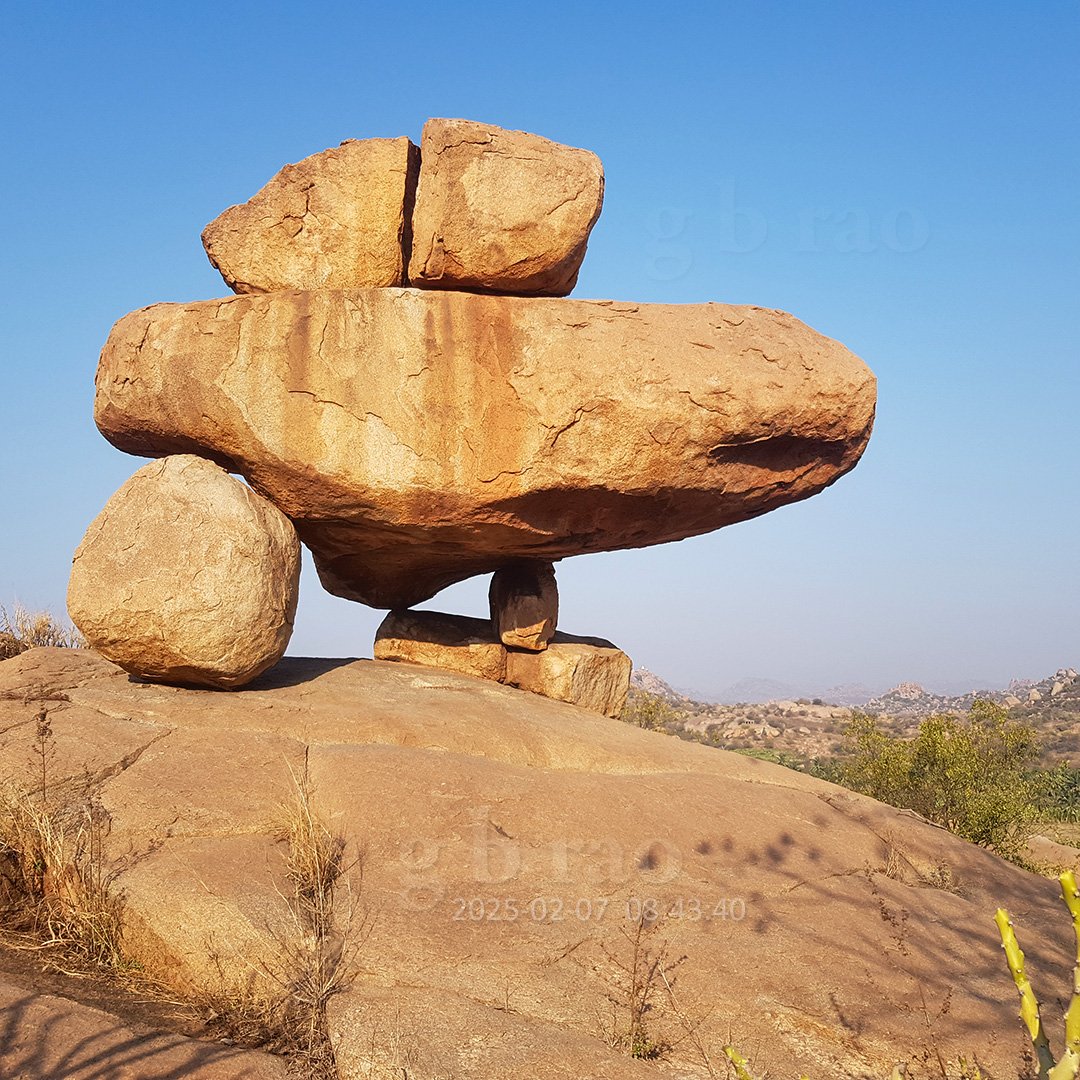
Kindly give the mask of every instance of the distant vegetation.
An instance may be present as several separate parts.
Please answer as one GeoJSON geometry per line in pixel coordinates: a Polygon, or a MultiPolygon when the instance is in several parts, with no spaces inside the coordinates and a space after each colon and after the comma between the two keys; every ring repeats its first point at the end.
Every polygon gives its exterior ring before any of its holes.
{"type": "Polygon", "coordinates": [[[1035,768],[1040,748],[1035,728],[1009,718],[1007,710],[990,702],[976,701],[967,715],[932,715],[921,722],[914,738],[899,738],[883,732],[875,718],[856,712],[845,734],[847,754],[835,765],[834,778],[844,786],[895,806],[907,808],[971,841],[1011,858],[1018,858],[1049,795],[1048,771],[1035,768]]]}
{"type": "Polygon", "coordinates": [[[73,626],[60,624],[49,612],[31,613],[17,603],[10,612],[0,604],[0,660],[9,659],[33,647],[82,647],[84,643],[82,636],[73,626]]]}

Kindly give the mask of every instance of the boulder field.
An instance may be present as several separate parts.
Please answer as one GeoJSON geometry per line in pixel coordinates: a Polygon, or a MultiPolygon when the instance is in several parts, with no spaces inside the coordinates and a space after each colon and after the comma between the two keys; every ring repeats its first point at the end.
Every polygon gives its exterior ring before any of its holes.
{"type": "MultiPolygon", "coordinates": [[[[92,652],[37,649],[0,664],[0,774],[27,782],[36,717],[45,709],[54,737],[53,775],[90,776],[111,822],[106,849],[123,902],[124,949],[177,993],[232,986],[238,993],[300,933],[289,908],[283,816],[303,776],[314,812],[346,845],[335,923],[353,980],[329,1002],[327,1025],[343,1080],[373,1076],[574,1078],[707,1077],[730,1040],[765,1074],[819,1080],[884,1080],[899,1061],[976,1059],[987,1076],[1015,1077],[1028,1044],[992,918],[999,904],[1013,912],[1036,990],[1046,1003],[1068,996],[1073,933],[1055,885],[919,819],[793,770],[637,728],[486,680],[413,664],[286,659],[244,689],[225,694],[136,681],[92,652]],[[626,973],[641,924],[648,956],[663,954],[671,991],[657,983],[643,1029],[661,1059],[641,1062],[610,1045],[626,1027],[626,973]]],[[[1059,1009],[1044,1010],[1052,1039],[1060,1033],[1059,1009]]]]}

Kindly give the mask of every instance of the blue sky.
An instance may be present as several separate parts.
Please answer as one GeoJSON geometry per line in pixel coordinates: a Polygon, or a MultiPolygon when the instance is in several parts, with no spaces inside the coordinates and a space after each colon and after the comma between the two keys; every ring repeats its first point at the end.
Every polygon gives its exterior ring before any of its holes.
{"type": "MultiPolygon", "coordinates": [[[[744,302],[785,309],[857,351],[879,375],[879,413],[872,444],[855,472],[815,499],[682,544],[566,560],[559,568],[564,629],[606,636],[677,685],[712,691],[745,676],[771,676],[810,685],[914,679],[931,686],[998,683],[1080,664],[1080,619],[1077,396],[1080,389],[1080,4],[1064,3],[423,4],[101,4],[4,4],[0,104],[4,154],[0,427],[6,446],[0,478],[0,600],[61,611],[71,554],[89,521],[140,462],[113,450],[96,432],[91,417],[95,359],[113,321],[146,303],[222,296],[227,291],[201,251],[199,231],[224,208],[250,196],[282,165],[352,137],[418,135],[428,116],[464,116],[594,149],[604,161],[608,191],[575,295],[666,302],[744,302]]],[[[380,613],[328,597],[306,571],[292,652],[367,656],[380,613]]],[[[487,583],[457,585],[428,606],[483,615],[487,583]]]]}

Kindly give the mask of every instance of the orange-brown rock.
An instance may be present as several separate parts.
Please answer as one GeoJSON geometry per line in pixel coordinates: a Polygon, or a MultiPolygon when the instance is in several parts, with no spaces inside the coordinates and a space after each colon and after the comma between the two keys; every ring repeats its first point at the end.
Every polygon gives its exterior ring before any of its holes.
{"type": "MultiPolygon", "coordinates": [[[[560,1078],[705,1077],[699,1045],[718,1062],[728,1041],[753,1058],[754,1075],[821,1080],[878,1080],[928,1047],[948,1062],[977,1053],[984,1075],[1016,1078],[1027,1038],[992,916],[999,905],[1013,913],[1039,995],[1049,1002],[1072,986],[1069,921],[1058,886],[918,818],[795,770],[625,724],[497,684],[405,664],[288,658],[249,687],[225,695],[132,681],[90,651],[35,649],[0,663],[0,776],[29,785],[35,714],[48,709],[55,748],[53,776],[82,776],[88,759],[111,824],[103,852],[122,903],[124,947],[149,975],[178,990],[228,988],[243,995],[253,971],[275,965],[309,941],[292,910],[280,808],[306,767],[316,819],[346,841],[334,929],[348,930],[347,911],[359,909],[343,953],[347,986],[328,1003],[328,1025],[342,1077],[560,1078]],[[648,1015],[648,1037],[671,1046],[670,1061],[639,1061],[609,1045],[629,1020],[621,966],[634,963],[633,931],[644,915],[652,929],[643,943],[678,962],[673,1005],[663,991],[648,1015]],[[698,1043],[685,1038],[689,1017],[698,1043]]],[[[6,1013],[15,1047],[40,1035],[39,1013],[6,1013]]],[[[86,1078],[124,1077],[103,1040],[103,1058],[86,1078]]],[[[50,1079],[61,1073],[51,1044],[37,1059],[50,1079]]],[[[0,1035],[0,1076],[9,1061],[0,1035]]]]}
{"type": "MultiPolygon", "coordinates": [[[[245,1050],[215,1042],[152,1029],[140,1023],[50,992],[36,992],[30,986],[39,979],[26,978],[27,987],[0,974],[0,1076],[8,1080],[179,1080],[287,1080],[289,1073],[285,1060],[260,1051],[245,1050]]],[[[97,988],[83,976],[80,980],[86,994],[93,997],[97,988]]]]}
{"type": "Polygon", "coordinates": [[[505,682],[509,685],[615,718],[621,715],[628,694],[632,664],[630,657],[607,640],[556,633],[543,652],[508,650],[505,682]]]}
{"type": "Polygon", "coordinates": [[[467,289],[527,295],[565,296],[573,289],[586,249],[589,234],[602,209],[604,183],[602,166],[595,153],[555,143],[539,136],[460,119],[431,119],[424,126],[421,145],[422,164],[412,221],[413,240],[409,271],[410,283],[424,288],[467,289]]]}
{"type": "Polygon", "coordinates": [[[295,529],[279,510],[213,462],[191,455],[175,455],[143,466],[116,492],[90,526],[74,557],[68,592],[69,615],[93,649],[139,677],[225,688],[243,685],[281,658],[290,639],[297,600],[300,557],[295,529]]]}
{"type": "Polygon", "coordinates": [[[453,582],[523,559],[539,560],[674,541],[744,520],[819,492],[855,466],[869,438],[875,406],[875,377],[853,353],[781,311],[718,304],[664,305],[507,297],[408,289],[289,292],[142,308],[118,322],[103,350],[97,376],[95,415],[100,430],[119,448],[137,454],[202,453],[239,472],[293,520],[330,592],[379,607],[412,607],[453,582]]]}
{"type": "Polygon", "coordinates": [[[419,165],[418,149],[406,138],[346,140],[340,145],[284,167],[249,202],[229,208],[205,228],[202,238],[208,257],[236,293],[262,293],[286,289],[345,288],[404,284],[411,210],[419,165]]]}
{"type": "Polygon", "coordinates": [[[612,717],[620,716],[628,693],[632,663],[627,655],[606,640],[556,633],[542,653],[506,648],[496,636],[488,620],[424,610],[391,611],[377,630],[373,653],[375,660],[402,661],[499,682],[612,717]]]}
{"type": "Polygon", "coordinates": [[[372,656],[377,660],[402,661],[456,672],[503,683],[506,676],[506,650],[494,636],[488,621],[430,611],[395,610],[389,613],[377,629],[372,656]]]}
{"type": "Polygon", "coordinates": [[[492,627],[504,646],[542,652],[555,633],[558,616],[558,594],[553,563],[548,562],[521,562],[502,567],[493,574],[489,589],[489,603],[492,627]]]}

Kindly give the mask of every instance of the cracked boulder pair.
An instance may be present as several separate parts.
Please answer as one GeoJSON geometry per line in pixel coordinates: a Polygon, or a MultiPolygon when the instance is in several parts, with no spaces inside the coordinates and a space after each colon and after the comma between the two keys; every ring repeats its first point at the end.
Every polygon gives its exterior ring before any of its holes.
{"type": "Polygon", "coordinates": [[[293,521],[330,592],[380,608],[408,608],[458,581],[515,563],[651,545],[701,534],[812,496],[855,466],[870,436],[875,404],[875,377],[852,352],[781,311],[717,304],[653,305],[385,288],[274,293],[187,304],[160,304],[129,314],[114,327],[100,357],[94,414],[100,430],[118,448],[138,455],[200,454],[240,474],[293,521]]]}
{"type": "Polygon", "coordinates": [[[432,119],[425,124],[419,151],[407,138],[352,140],[284,167],[248,202],[229,208],[203,230],[203,241],[208,257],[235,293],[260,293],[291,289],[344,288],[414,285],[427,288],[462,289],[522,295],[567,295],[576,282],[590,232],[602,209],[603,169],[597,155],[531,134],[466,120],[432,119]]]}

